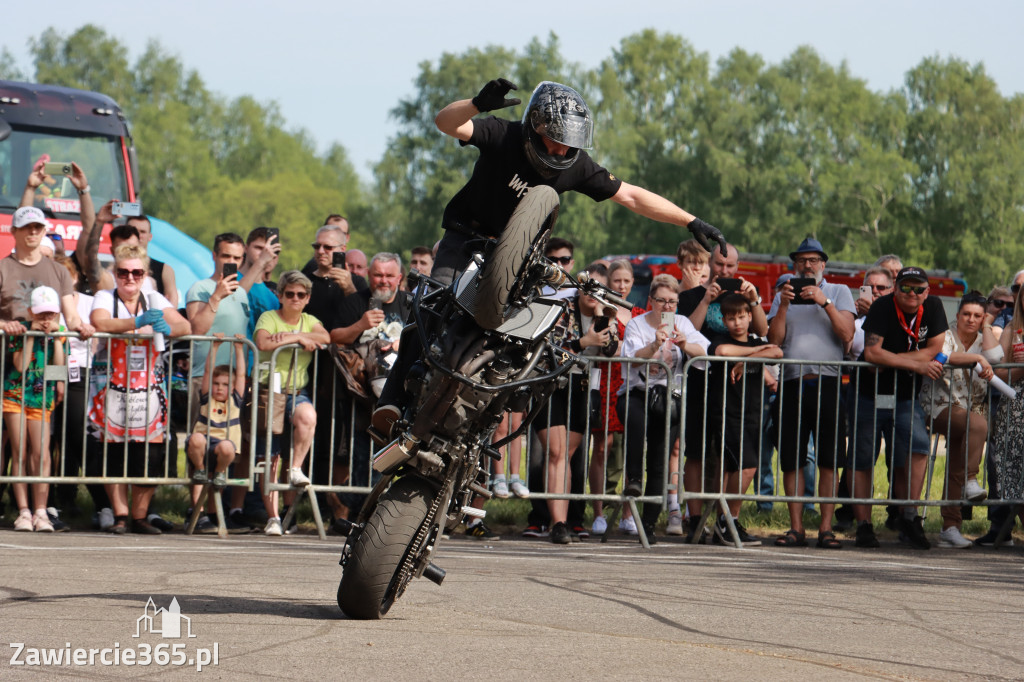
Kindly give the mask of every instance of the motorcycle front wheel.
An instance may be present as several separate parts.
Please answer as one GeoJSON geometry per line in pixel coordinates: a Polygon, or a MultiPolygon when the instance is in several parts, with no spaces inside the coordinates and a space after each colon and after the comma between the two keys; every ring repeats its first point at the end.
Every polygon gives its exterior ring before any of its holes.
{"type": "Polygon", "coordinates": [[[399,570],[410,549],[417,532],[427,516],[435,491],[427,482],[413,476],[399,478],[379,498],[377,505],[357,539],[347,560],[337,594],[338,605],[347,616],[358,619],[380,619],[388,612],[405,585],[399,570]]]}
{"type": "Polygon", "coordinates": [[[515,209],[500,237],[494,250],[485,263],[478,278],[478,289],[474,305],[474,319],[480,327],[491,330],[496,329],[505,321],[509,306],[517,296],[516,286],[524,270],[530,262],[533,250],[540,246],[540,237],[553,226],[558,214],[559,200],[556,191],[547,185],[538,185],[528,190],[515,209]]]}

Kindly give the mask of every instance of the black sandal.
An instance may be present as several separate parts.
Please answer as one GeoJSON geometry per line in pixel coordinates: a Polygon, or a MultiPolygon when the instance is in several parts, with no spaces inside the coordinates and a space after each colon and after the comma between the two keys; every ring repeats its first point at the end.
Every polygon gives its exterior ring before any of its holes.
{"type": "Polygon", "coordinates": [[[816,545],[817,548],[834,549],[841,549],[843,545],[841,541],[838,540],[832,531],[823,531],[818,534],[816,545]]]}
{"type": "Polygon", "coordinates": [[[793,529],[789,529],[783,536],[779,537],[775,540],[775,546],[786,547],[806,547],[807,543],[805,533],[796,531],[793,529]]]}

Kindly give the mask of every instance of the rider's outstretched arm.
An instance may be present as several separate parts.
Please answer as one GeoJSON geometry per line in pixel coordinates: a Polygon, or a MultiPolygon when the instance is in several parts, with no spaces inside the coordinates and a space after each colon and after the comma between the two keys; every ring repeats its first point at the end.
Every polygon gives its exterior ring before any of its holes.
{"type": "Polygon", "coordinates": [[[480,113],[470,98],[451,103],[439,112],[435,118],[435,124],[441,132],[465,142],[471,138],[474,128],[472,117],[480,113]]]}
{"type": "Polygon", "coordinates": [[[663,197],[642,187],[623,182],[618,191],[610,199],[638,214],[656,221],[663,222],[685,227],[694,220],[694,216],[663,197]]]}
{"type": "Polygon", "coordinates": [[[502,77],[488,82],[474,98],[454,102],[445,107],[435,118],[435,124],[444,133],[465,142],[471,138],[474,127],[471,119],[476,114],[517,105],[521,103],[520,99],[507,97],[510,91],[518,89],[515,84],[502,77]]]}
{"type": "Polygon", "coordinates": [[[618,191],[610,199],[638,214],[653,220],[688,228],[707,250],[711,251],[711,241],[717,241],[724,250],[724,238],[719,230],[684,210],[662,196],[641,187],[622,182],[618,191]]]}

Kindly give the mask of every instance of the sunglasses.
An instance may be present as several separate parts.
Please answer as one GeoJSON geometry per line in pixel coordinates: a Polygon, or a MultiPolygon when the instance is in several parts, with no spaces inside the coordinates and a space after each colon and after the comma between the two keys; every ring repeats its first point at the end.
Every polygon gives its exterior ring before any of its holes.
{"type": "Polygon", "coordinates": [[[823,262],[823,259],[819,257],[798,257],[793,260],[796,265],[806,264],[815,265],[823,262]]]}
{"type": "Polygon", "coordinates": [[[1008,301],[997,299],[992,299],[987,302],[991,305],[997,308],[1002,309],[1013,306],[1013,301],[1008,301]]]}
{"type": "Polygon", "coordinates": [[[115,272],[118,279],[128,279],[130,276],[136,280],[141,280],[146,274],[145,270],[141,269],[133,269],[117,268],[115,272]]]}
{"type": "Polygon", "coordinates": [[[294,299],[303,300],[307,298],[309,294],[305,291],[288,290],[288,291],[283,292],[284,296],[289,299],[294,299]]]}
{"type": "Polygon", "coordinates": [[[63,237],[61,235],[54,233],[47,235],[52,241],[57,242],[61,242],[63,241],[63,237]]]}
{"type": "Polygon", "coordinates": [[[678,305],[678,299],[669,299],[657,297],[651,297],[651,300],[657,303],[664,305],[670,305],[674,306],[678,305]]]}
{"type": "Polygon", "coordinates": [[[568,256],[556,257],[552,256],[548,259],[563,266],[569,265],[573,260],[573,256],[568,256]]]}
{"type": "Polygon", "coordinates": [[[919,295],[924,294],[928,290],[928,286],[914,286],[905,284],[898,287],[900,291],[905,294],[909,294],[913,293],[919,295]]]}
{"type": "Polygon", "coordinates": [[[865,285],[870,287],[872,291],[876,291],[883,292],[891,289],[893,287],[890,285],[865,285]]]}
{"type": "Polygon", "coordinates": [[[1019,284],[1012,284],[1010,288],[1012,293],[1015,295],[1019,292],[1021,285],[1019,284]]]}
{"type": "Polygon", "coordinates": [[[324,250],[329,251],[333,251],[336,247],[332,245],[319,243],[317,242],[310,245],[316,251],[324,250]]]}

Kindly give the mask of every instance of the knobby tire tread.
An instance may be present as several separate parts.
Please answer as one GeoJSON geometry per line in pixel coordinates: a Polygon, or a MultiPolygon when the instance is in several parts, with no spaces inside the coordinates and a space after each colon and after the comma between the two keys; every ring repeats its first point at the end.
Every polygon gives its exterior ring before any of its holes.
{"type": "Polygon", "coordinates": [[[408,548],[427,514],[435,491],[426,482],[414,477],[397,479],[381,496],[375,509],[355,544],[344,569],[337,596],[338,605],[345,614],[355,619],[378,619],[384,616],[394,601],[388,591],[408,548]]]}

